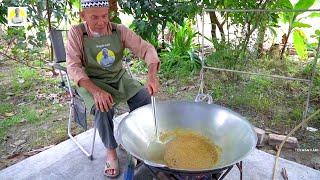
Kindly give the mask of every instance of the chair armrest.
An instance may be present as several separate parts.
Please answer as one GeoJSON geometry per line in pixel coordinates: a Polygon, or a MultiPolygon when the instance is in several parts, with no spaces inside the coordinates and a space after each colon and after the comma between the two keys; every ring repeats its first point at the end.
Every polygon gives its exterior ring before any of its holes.
{"type": "Polygon", "coordinates": [[[59,70],[61,70],[65,72],[67,72],[67,71],[66,67],[59,65],[61,64],[56,63],[52,66],[55,68],[59,70]]]}

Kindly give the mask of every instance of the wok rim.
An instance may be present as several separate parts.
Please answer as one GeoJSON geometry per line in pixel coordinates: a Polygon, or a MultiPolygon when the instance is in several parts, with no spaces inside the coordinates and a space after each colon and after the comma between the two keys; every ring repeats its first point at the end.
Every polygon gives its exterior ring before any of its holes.
{"type": "Polygon", "coordinates": [[[168,103],[185,103],[202,104],[219,107],[220,108],[229,112],[234,115],[238,117],[250,126],[253,133],[254,142],[255,145],[250,148],[242,157],[238,158],[231,162],[223,166],[215,166],[212,168],[208,169],[194,170],[178,168],[171,168],[166,165],[148,161],[149,160],[145,160],[136,154],[127,150],[128,148],[123,144],[122,139],[121,137],[120,139],[120,130],[123,125],[121,124],[125,123],[126,119],[130,119],[129,118],[130,113],[137,111],[140,109],[144,108],[145,106],[149,106],[150,104],[145,105],[138,108],[131,112],[126,116],[122,119],[118,126],[116,133],[116,138],[122,146],[128,153],[141,161],[146,164],[153,167],[160,168],[164,168],[173,171],[178,172],[189,173],[193,173],[197,172],[200,173],[213,171],[221,169],[224,169],[228,167],[233,166],[237,163],[238,163],[244,159],[255,149],[256,149],[256,145],[258,141],[258,139],[257,135],[254,130],[254,126],[244,117],[238,113],[233,111],[233,110],[227,108],[220,105],[214,104],[216,103],[209,104],[202,102],[185,101],[167,100],[169,101],[164,101],[156,102],[161,104],[168,103]]]}

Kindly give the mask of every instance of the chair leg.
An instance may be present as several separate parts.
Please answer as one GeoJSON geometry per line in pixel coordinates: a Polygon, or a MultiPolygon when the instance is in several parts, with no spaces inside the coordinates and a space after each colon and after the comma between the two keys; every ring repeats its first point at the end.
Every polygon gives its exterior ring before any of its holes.
{"type": "Polygon", "coordinates": [[[92,131],[94,131],[92,143],[91,148],[91,152],[89,158],[91,160],[93,160],[93,155],[95,142],[96,132],[96,125],[94,121],[93,125],[94,123],[94,130],[92,131]]]}
{"type": "Polygon", "coordinates": [[[84,148],[74,137],[71,132],[72,120],[73,109],[73,105],[71,102],[70,108],[68,124],[68,135],[70,138],[79,148],[90,160],[93,160],[93,154],[95,138],[96,131],[96,127],[94,127],[94,132],[93,143],[91,147],[91,153],[89,154],[90,153],[86,150],[84,148]]]}

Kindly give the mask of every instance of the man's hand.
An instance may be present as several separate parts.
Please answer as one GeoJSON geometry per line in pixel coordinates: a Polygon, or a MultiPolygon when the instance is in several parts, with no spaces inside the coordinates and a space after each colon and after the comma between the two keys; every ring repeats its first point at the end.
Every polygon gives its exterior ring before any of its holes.
{"type": "Polygon", "coordinates": [[[113,100],[112,95],[107,92],[97,86],[89,79],[83,79],[85,80],[80,80],[79,83],[80,86],[83,87],[91,93],[93,97],[95,102],[96,108],[102,112],[108,111],[112,108],[113,100]]]}
{"type": "Polygon", "coordinates": [[[112,95],[107,92],[101,89],[100,89],[95,92],[92,93],[95,102],[96,108],[102,112],[106,112],[110,110],[112,108],[113,100],[112,95]]]}
{"type": "Polygon", "coordinates": [[[150,94],[151,95],[153,96],[158,92],[159,88],[159,79],[156,75],[153,77],[148,77],[147,83],[147,87],[150,94]]]}
{"type": "Polygon", "coordinates": [[[158,68],[158,64],[150,64],[149,67],[147,83],[147,87],[150,94],[151,95],[153,96],[158,92],[159,88],[159,79],[156,73],[157,73],[158,68]]]}

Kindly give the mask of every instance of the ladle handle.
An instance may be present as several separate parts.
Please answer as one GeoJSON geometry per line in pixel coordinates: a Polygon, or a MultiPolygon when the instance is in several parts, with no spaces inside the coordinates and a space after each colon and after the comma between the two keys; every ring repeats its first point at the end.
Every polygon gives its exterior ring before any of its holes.
{"type": "Polygon", "coordinates": [[[151,96],[151,100],[153,115],[154,122],[155,132],[155,137],[158,138],[158,129],[156,117],[156,112],[155,97],[153,96],[151,96]]]}

